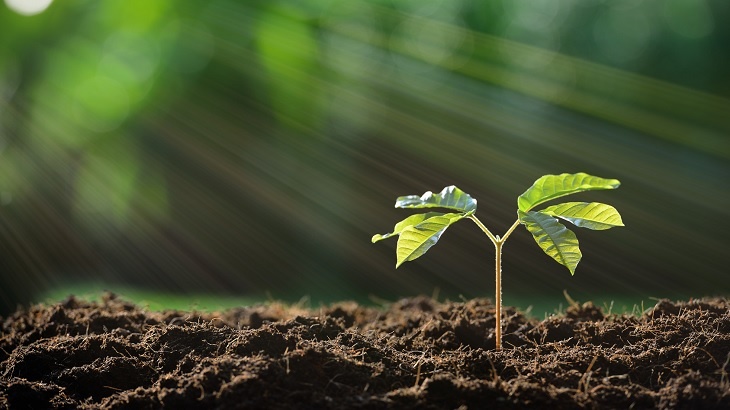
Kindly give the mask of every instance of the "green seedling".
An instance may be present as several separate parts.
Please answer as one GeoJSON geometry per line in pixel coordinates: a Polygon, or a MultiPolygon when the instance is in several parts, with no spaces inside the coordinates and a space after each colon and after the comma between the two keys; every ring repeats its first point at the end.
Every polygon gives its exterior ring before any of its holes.
{"type": "Polygon", "coordinates": [[[440,238],[449,226],[463,219],[471,219],[488,237],[495,246],[495,262],[496,350],[502,349],[501,262],[502,246],[518,225],[523,224],[544,252],[556,261],[565,266],[573,275],[582,256],[576,235],[557,219],[569,221],[576,226],[596,230],[603,230],[618,226],[624,226],[620,214],[613,206],[595,202],[568,202],[550,206],[538,211],[532,211],[535,207],[557,198],[581,192],[594,190],[617,189],[621,183],[617,180],[600,178],[583,173],[569,174],[565,173],[558,175],[545,175],[540,178],[517,199],[517,219],[503,236],[495,235],[476,217],[477,200],[453,185],[445,188],[438,194],[427,192],[421,196],[413,195],[398,197],[395,204],[395,208],[442,208],[451,212],[429,212],[412,215],[396,224],[392,232],[385,234],[377,234],[372,237],[372,243],[394,236],[398,236],[396,251],[396,268],[425,254],[440,238]]]}

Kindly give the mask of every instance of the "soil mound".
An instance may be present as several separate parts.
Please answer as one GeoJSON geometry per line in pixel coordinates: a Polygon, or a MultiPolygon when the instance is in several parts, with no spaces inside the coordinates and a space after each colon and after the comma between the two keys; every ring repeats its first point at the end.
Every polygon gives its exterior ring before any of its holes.
{"type": "Polygon", "coordinates": [[[536,321],[513,309],[505,307],[504,350],[494,352],[494,308],[488,300],[478,299],[462,302],[439,302],[423,297],[404,299],[380,309],[345,302],[314,309],[271,304],[210,314],[174,311],[149,312],[109,294],[99,304],[71,298],[57,305],[36,305],[4,319],[0,341],[0,407],[13,409],[30,408],[142,409],[167,408],[367,409],[588,408],[730,408],[730,306],[726,299],[705,299],[682,302],[660,301],[642,316],[606,315],[591,303],[571,306],[564,315],[536,321]]]}

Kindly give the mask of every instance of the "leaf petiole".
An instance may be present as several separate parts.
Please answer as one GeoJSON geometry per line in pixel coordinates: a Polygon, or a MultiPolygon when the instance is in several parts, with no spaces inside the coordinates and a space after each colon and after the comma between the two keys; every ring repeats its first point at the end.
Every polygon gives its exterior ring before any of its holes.
{"type": "Polygon", "coordinates": [[[518,227],[520,223],[519,219],[515,221],[511,227],[507,231],[503,236],[495,235],[476,217],[477,216],[473,214],[466,217],[473,221],[489,238],[495,245],[498,243],[504,243],[511,233],[518,227]]]}

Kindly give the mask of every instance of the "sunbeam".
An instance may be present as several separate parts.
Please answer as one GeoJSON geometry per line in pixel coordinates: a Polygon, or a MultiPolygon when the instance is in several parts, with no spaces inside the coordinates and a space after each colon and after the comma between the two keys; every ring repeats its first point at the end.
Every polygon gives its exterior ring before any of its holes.
{"type": "Polygon", "coordinates": [[[626,227],[603,235],[583,234],[586,252],[575,278],[550,263],[524,232],[516,233],[504,253],[504,286],[516,300],[547,293],[561,301],[563,288],[581,299],[607,293],[623,297],[728,295],[729,287],[726,221],[730,216],[730,119],[730,55],[726,49],[728,8],[719,0],[681,6],[677,2],[597,1],[514,2],[375,0],[156,2],[113,0],[105,2],[35,2],[37,9],[19,9],[15,1],[0,10],[0,314],[75,283],[101,283],[113,288],[243,297],[327,300],[439,293],[445,297],[490,295],[492,247],[472,225],[449,229],[450,240],[416,262],[394,270],[392,245],[372,246],[369,238],[406,214],[382,207],[397,196],[456,185],[480,199],[478,215],[501,234],[514,222],[517,196],[542,174],[583,171],[622,180],[622,189],[609,199],[622,213],[626,227]]]}

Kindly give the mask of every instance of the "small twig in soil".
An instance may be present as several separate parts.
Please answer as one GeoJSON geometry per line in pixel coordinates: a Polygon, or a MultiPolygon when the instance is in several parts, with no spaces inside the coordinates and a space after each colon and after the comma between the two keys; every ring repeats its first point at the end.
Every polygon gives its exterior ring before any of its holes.
{"type": "Polygon", "coordinates": [[[721,369],[721,384],[730,384],[730,381],[728,377],[728,373],[725,369],[730,365],[730,353],[729,351],[726,360],[723,365],[721,369]]]}
{"type": "Polygon", "coordinates": [[[494,382],[496,386],[499,386],[501,380],[498,373],[493,361],[492,361],[491,357],[487,357],[488,360],[490,364],[492,371],[492,377],[494,382]]]}
{"type": "Polygon", "coordinates": [[[582,391],[583,393],[587,393],[591,376],[592,374],[591,370],[598,358],[598,355],[595,355],[584,373],[579,381],[578,386],[578,391],[582,391]]]}
{"type": "Polygon", "coordinates": [[[422,359],[426,357],[425,356],[426,351],[423,351],[422,355],[419,358],[414,365],[415,366],[417,370],[416,377],[414,385],[414,387],[418,387],[419,385],[421,374],[422,359]]]}

